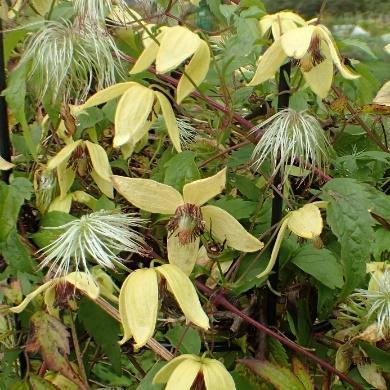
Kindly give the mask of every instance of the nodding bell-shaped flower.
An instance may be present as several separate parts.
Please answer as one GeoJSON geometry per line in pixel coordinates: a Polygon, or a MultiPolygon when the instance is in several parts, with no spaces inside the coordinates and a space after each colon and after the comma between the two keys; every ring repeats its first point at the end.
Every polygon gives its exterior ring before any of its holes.
{"type": "Polygon", "coordinates": [[[17,306],[10,308],[9,310],[14,313],[21,313],[35,297],[43,293],[44,293],[44,301],[51,315],[54,311],[54,303],[56,299],[56,292],[61,295],[72,296],[76,289],[81,291],[91,299],[96,300],[99,296],[99,288],[91,275],[81,272],[74,272],[62,277],[53,279],[45,283],[27,295],[23,301],[17,306]],[[68,284],[72,286],[71,290],[67,288],[68,284]]]}
{"type": "Polygon", "coordinates": [[[129,178],[118,176],[112,176],[114,188],[131,203],[137,207],[148,212],[164,214],[172,216],[168,224],[169,235],[167,240],[168,256],[169,262],[178,266],[188,275],[191,273],[196,261],[201,236],[205,230],[211,233],[212,237],[219,242],[226,242],[227,246],[243,252],[254,252],[262,249],[263,243],[247,232],[237,220],[224,210],[218,207],[204,204],[209,200],[223,191],[226,181],[226,168],[212,176],[183,185],[183,195],[172,187],[149,179],[129,178]]]}
{"type": "Polygon", "coordinates": [[[145,48],[129,73],[134,74],[144,71],[156,60],[156,69],[158,73],[166,73],[176,68],[188,58],[192,56],[190,62],[185,66],[185,70],[177,86],[177,101],[179,104],[190,94],[195,90],[195,86],[199,86],[207,74],[210,62],[210,51],[206,42],[199,38],[199,36],[183,26],[175,26],[171,27],[164,27],[154,40],[149,40],[145,41],[145,48]]]}
{"type": "Polygon", "coordinates": [[[148,132],[160,112],[162,113],[168,133],[173,145],[178,152],[181,152],[180,139],[179,132],[174,112],[170,103],[166,96],[161,92],[153,90],[135,82],[119,83],[98,92],[92,96],[83,104],[73,108],[73,112],[77,115],[83,110],[92,107],[105,103],[113,99],[120,97],[116,110],[115,117],[115,134],[113,142],[113,147],[121,147],[123,153],[127,158],[132,152],[134,147],[148,132]]]}
{"type": "Polygon", "coordinates": [[[179,268],[172,264],[166,264],[155,268],[143,269],[138,269],[134,271],[127,277],[122,286],[119,297],[119,311],[124,332],[123,339],[119,342],[122,344],[133,337],[136,343],[135,348],[140,348],[146,344],[153,335],[157,319],[159,295],[159,279],[164,278],[167,284],[169,291],[171,291],[187,320],[205,330],[209,329],[209,319],[203,310],[195,289],[189,278],[179,268]]]}
{"type": "Polygon", "coordinates": [[[259,24],[262,36],[266,35],[271,29],[272,35],[275,40],[279,38],[283,33],[301,26],[305,26],[306,22],[302,17],[295,13],[290,11],[283,11],[273,14],[268,14],[261,18],[259,24]]]}
{"type": "Polygon", "coordinates": [[[76,174],[82,177],[90,174],[101,191],[109,198],[113,198],[113,187],[110,178],[112,174],[108,158],[104,148],[99,145],[86,140],[78,140],[65,146],[57,155],[50,159],[47,165],[48,170],[56,169],[57,173],[58,181],[61,193],[61,199],[66,196],[74,181],[76,174]]]}
{"type": "Polygon", "coordinates": [[[320,208],[324,208],[327,206],[327,202],[320,201],[304,205],[301,209],[290,212],[284,219],[280,227],[271,255],[270,260],[265,270],[256,276],[260,278],[267,276],[272,270],[276,262],[280,247],[284,237],[288,230],[288,229],[299,237],[314,240],[319,237],[323,229],[323,221],[321,215],[320,208]]]}
{"type": "Polygon", "coordinates": [[[173,359],[158,371],[153,380],[153,384],[166,384],[165,390],[190,390],[194,384],[199,384],[199,388],[204,388],[207,390],[236,390],[234,380],[223,364],[217,360],[198,356],[191,354],[184,354],[173,359]]]}
{"type": "Polygon", "coordinates": [[[85,272],[89,273],[88,258],[104,268],[115,269],[115,264],[120,263],[121,259],[116,255],[120,252],[144,253],[145,249],[143,237],[135,230],[143,225],[143,220],[131,214],[124,214],[115,210],[101,210],[101,211],[83,215],[80,219],[76,219],[60,226],[54,227],[45,227],[44,229],[61,232],[58,238],[39,251],[43,253],[44,259],[39,266],[42,268],[50,265],[48,273],[50,275],[54,272],[55,277],[59,275],[64,275],[73,270],[78,271],[81,266],[85,272]]]}
{"type": "Polygon", "coordinates": [[[253,78],[248,85],[253,86],[260,84],[267,80],[271,79],[288,57],[292,58],[299,67],[302,72],[306,82],[316,95],[322,98],[326,97],[331,87],[335,65],[342,76],[347,79],[355,79],[361,77],[350,70],[344,65],[330,31],[323,25],[308,25],[288,30],[279,38],[275,39],[274,43],[270,46],[259,60],[255,74],[253,78]]]}

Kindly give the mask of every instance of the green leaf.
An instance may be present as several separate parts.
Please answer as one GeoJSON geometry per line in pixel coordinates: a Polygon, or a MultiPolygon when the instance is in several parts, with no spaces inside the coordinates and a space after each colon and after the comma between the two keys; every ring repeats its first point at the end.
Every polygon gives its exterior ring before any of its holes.
{"type": "Polygon", "coordinates": [[[296,252],[291,260],[295,265],[305,272],[311,275],[326,286],[332,289],[342,287],[344,282],[343,279],[343,271],[341,266],[331,251],[324,249],[317,249],[311,245],[305,245],[296,252]]]}
{"type": "Polygon", "coordinates": [[[303,364],[298,358],[294,356],[292,359],[292,369],[294,373],[302,383],[304,386],[306,390],[314,390],[314,384],[309,371],[308,367],[303,364]]]}
{"type": "Polygon", "coordinates": [[[274,363],[275,363],[284,367],[289,367],[289,358],[285,349],[285,348],[282,343],[278,340],[272,337],[268,337],[270,338],[267,338],[268,348],[269,346],[270,360],[274,363]]]}
{"type": "Polygon", "coordinates": [[[373,361],[384,371],[388,373],[390,373],[390,353],[382,350],[366,342],[361,342],[359,343],[364,350],[373,361]]]}
{"type": "Polygon", "coordinates": [[[258,375],[270,383],[278,390],[305,390],[305,388],[298,378],[294,374],[290,369],[277,365],[265,360],[261,361],[252,359],[240,359],[239,362],[245,365],[252,370],[258,375]]]}
{"type": "Polygon", "coordinates": [[[201,341],[200,337],[198,333],[195,329],[191,328],[185,329],[187,328],[183,326],[177,325],[171,329],[164,335],[168,339],[172,346],[177,347],[179,344],[179,351],[184,354],[192,354],[199,355],[201,348],[201,341]]]}
{"type": "Polygon", "coordinates": [[[164,385],[160,385],[154,384],[152,383],[155,375],[166,363],[162,362],[157,362],[147,373],[146,375],[139,384],[137,388],[137,390],[161,390],[166,386],[164,385]]]}
{"type": "Polygon", "coordinates": [[[254,149],[254,145],[246,145],[238,150],[233,152],[230,157],[227,163],[227,166],[231,168],[235,168],[248,163],[248,162],[251,158],[252,153],[254,149]]]}
{"type": "Polygon", "coordinates": [[[236,174],[234,174],[228,177],[231,179],[231,184],[237,187],[237,188],[240,192],[242,194],[247,198],[252,201],[257,201],[259,200],[260,192],[259,188],[256,186],[252,178],[236,174]]]}
{"type": "Polygon", "coordinates": [[[234,218],[239,219],[243,219],[251,217],[255,212],[258,206],[257,202],[246,201],[240,198],[232,199],[228,199],[224,198],[213,202],[208,202],[223,209],[233,216],[234,218]]]}
{"type": "Polygon", "coordinates": [[[390,254],[390,231],[384,228],[380,228],[375,231],[375,239],[373,253],[374,257],[376,261],[382,261],[385,259],[382,259],[382,253],[385,256],[386,253],[390,254]]]}
{"type": "Polygon", "coordinates": [[[322,188],[325,194],[322,198],[330,199],[327,209],[327,221],[336,237],[337,237],[341,247],[341,259],[344,271],[345,283],[342,296],[345,297],[354,290],[365,277],[366,269],[366,262],[369,261],[374,234],[372,227],[375,223],[368,210],[374,206],[373,195],[380,192],[367,185],[360,183],[353,179],[344,179],[338,178],[330,181],[322,188]]]}
{"type": "Polygon", "coordinates": [[[120,332],[119,323],[104,311],[97,305],[86,298],[82,298],[79,305],[78,316],[87,331],[94,339],[96,343],[100,346],[107,356],[111,363],[114,370],[117,374],[121,374],[121,364],[120,360],[121,352],[118,342],[118,336],[120,332]]]}
{"type": "Polygon", "coordinates": [[[197,167],[195,163],[195,156],[194,152],[189,151],[185,151],[176,155],[168,161],[165,165],[166,170],[165,173],[164,183],[172,186],[178,190],[181,191],[184,184],[191,182],[195,180],[200,179],[200,174],[197,167]]]}

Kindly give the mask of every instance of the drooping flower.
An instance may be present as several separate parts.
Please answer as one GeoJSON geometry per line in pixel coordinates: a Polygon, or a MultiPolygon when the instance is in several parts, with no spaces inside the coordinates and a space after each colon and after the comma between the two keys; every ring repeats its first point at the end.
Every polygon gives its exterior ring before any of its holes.
{"type": "Polygon", "coordinates": [[[217,360],[204,357],[200,357],[190,354],[183,354],[173,359],[158,371],[153,380],[153,384],[166,384],[165,390],[190,390],[195,383],[204,384],[206,390],[236,390],[234,380],[223,364],[217,360]]]}
{"type": "Polygon", "coordinates": [[[261,18],[259,24],[262,36],[266,35],[271,29],[272,35],[274,39],[278,39],[284,33],[288,31],[304,25],[306,24],[305,20],[302,17],[295,13],[290,11],[283,11],[273,14],[268,14],[261,18]]]}
{"type": "Polygon", "coordinates": [[[180,103],[201,84],[207,74],[210,62],[210,51],[206,42],[202,40],[199,36],[183,26],[175,26],[171,27],[164,27],[154,40],[150,40],[144,41],[145,48],[129,73],[135,74],[146,70],[156,60],[156,69],[158,73],[166,73],[171,71],[176,68],[187,59],[192,56],[191,61],[184,67],[184,73],[180,79],[177,88],[177,102],[180,103]]]}
{"type": "Polygon", "coordinates": [[[51,100],[73,100],[77,102],[85,100],[92,86],[98,90],[115,83],[116,75],[121,73],[120,63],[115,59],[119,57],[119,52],[114,41],[104,28],[88,23],[81,26],[67,21],[60,22],[54,21],[45,22],[44,27],[28,39],[26,49],[22,57],[21,64],[28,64],[28,76],[37,91],[38,96],[42,99],[47,96],[51,100]]]}
{"type": "Polygon", "coordinates": [[[64,290],[67,284],[73,285],[73,294],[76,288],[86,294],[90,299],[94,300],[98,298],[100,292],[98,286],[91,275],[83,272],[73,272],[61,277],[50,280],[39,287],[27,295],[23,301],[18,306],[12,307],[9,310],[14,313],[21,313],[35,297],[44,293],[44,301],[50,311],[54,310],[53,301],[53,297],[55,293],[55,289],[58,288],[64,290]]]}
{"type": "Polygon", "coordinates": [[[347,79],[355,79],[361,76],[353,72],[344,65],[330,31],[324,25],[307,25],[286,31],[281,37],[276,39],[259,60],[254,77],[248,85],[253,86],[260,84],[272,78],[286,59],[288,57],[292,58],[299,67],[309,87],[321,98],[325,98],[330,90],[333,79],[334,65],[336,66],[342,76],[347,79]]]}
{"type": "Polygon", "coordinates": [[[131,154],[134,147],[148,132],[160,111],[164,119],[168,133],[175,148],[179,153],[181,150],[179,132],[174,112],[170,103],[166,96],[161,92],[153,90],[135,82],[125,82],[116,84],[93,95],[82,105],[72,108],[76,114],[85,109],[105,103],[115,98],[120,97],[117,107],[115,117],[115,136],[113,142],[113,147],[122,147],[122,151],[127,156],[131,154]]]}
{"type": "Polygon", "coordinates": [[[76,173],[82,177],[90,174],[101,191],[109,198],[113,198],[113,187],[110,178],[112,174],[108,158],[104,148],[99,145],[86,140],[78,140],[65,146],[57,155],[50,159],[47,165],[48,170],[56,169],[62,199],[66,196],[74,181],[76,173]]]}
{"type": "Polygon", "coordinates": [[[194,287],[188,276],[183,273],[179,268],[172,264],[167,264],[154,268],[134,270],[127,278],[122,285],[119,297],[119,311],[124,332],[121,344],[133,337],[136,343],[135,348],[140,348],[146,344],[153,335],[157,319],[158,305],[159,279],[164,278],[170,291],[171,291],[184,314],[187,320],[205,330],[209,329],[209,320],[202,308],[194,287]]]}
{"type": "Polygon", "coordinates": [[[274,175],[278,171],[288,174],[288,169],[296,163],[298,163],[301,170],[305,169],[307,164],[324,169],[327,165],[330,147],[323,130],[317,119],[307,112],[298,112],[292,109],[285,109],[278,112],[260,124],[253,128],[253,132],[265,128],[265,132],[256,146],[252,154],[253,166],[257,169],[262,165],[267,158],[270,158],[274,175]]]}
{"type": "Polygon", "coordinates": [[[254,252],[260,250],[264,244],[247,232],[239,222],[223,209],[212,205],[203,205],[210,199],[222,192],[226,182],[226,168],[213,176],[186,184],[183,188],[183,195],[171,186],[148,179],[130,178],[119,176],[111,176],[115,189],[131,203],[137,207],[148,212],[164,214],[172,216],[168,224],[169,235],[167,240],[168,256],[169,262],[176,265],[189,275],[194,267],[199,247],[200,237],[206,229],[214,238],[221,243],[226,241],[227,246],[243,252],[254,252]]]}
{"type": "Polygon", "coordinates": [[[137,253],[145,253],[144,241],[141,235],[136,229],[143,226],[143,220],[131,214],[124,214],[115,210],[101,210],[101,211],[83,215],[80,219],[76,219],[58,227],[45,227],[44,229],[61,232],[58,238],[39,251],[43,254],[45,258],[40,265],[40,269],[49,266],[48,275],[54,273],[54,277],[67,274],[71,271],[78,271],[81,267],[85,273],[89,273],[88,264],[88,259],[96,263],[104,268],[115,269],[115,263],[120,263],[121,259],[118,257],[118,253],[123,251],[137,253]]]}

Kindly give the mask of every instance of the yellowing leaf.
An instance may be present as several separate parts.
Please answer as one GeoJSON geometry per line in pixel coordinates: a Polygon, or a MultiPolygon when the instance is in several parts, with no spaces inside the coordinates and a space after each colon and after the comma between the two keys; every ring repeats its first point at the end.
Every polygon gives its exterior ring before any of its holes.
{"type": "Polygon", "coordinates": [[[253,77],[248,86],[254,86],[262,83],[272,78],[283,63],[286,59],[286,55],[283,50],[280,40],[276,40],[266,51],[262,56],[258,62],[256,71],[253,77]]]}
{"type": "Polygon", "coordinates": [[[60,151],[57,155],[50,159],[47,165],[47,169],[51,170],[52,169],[56,168],[61,164],[67,161],[78,146],[82,144],[83,140],[78,140],[78,141],[71,143],[67,145],[63,148],[60,151]]]}
{"type": "Polygon", "coordinates": [[[323,227],[323,223],[321,215],[319,208],[315,205],[311,204],[307,204],[299,209],[290,213],[290,216],[288,216],[288,226],[291,231],[297,235],[301,237],[309,239],[313,239],[317,237],[321,234],[323,227]]]}
{"type": "Polygon", "coordinates": [[[203,359],[202,370],[204,378],[206,389],[213,389],[234,390],[236,389],[234,380],[223,364],[217,360],[205,358],[203,359]]]}
{"type": "Polygon", "coordinates": [[[83,191],[76,191],[72,193],[72,197],[73,201],[84,204],[93,210],[93,208],[94,210],[96,205],[97,199],[87,193],[83,191]]]}
{"type": "Polygon", "coordinates": [[[168,185],[157,182],[153,180],[134,178],[128,178],[114,175],[112,178],[113,183],[116,190],[131,203],[140,209],[154,213],[169,214],[173,214],[178,206],[184,203],[181,194],[172,187],[168,185]]]}
{"type": "Polygon", "coordinates": [[[195,239],[194,241],[184,245],[180,243],[179,239],[174,232],[167,240],[167,245],[168,259],[170,263],[175,265],[181,269],[186,275],[190,275],[195,265],[199,248],[200,238],[195,239]]]}
{"type": "Polygon", "coordinates": [[[161,40],[160,48],[159,48],[156,59],[156,70],[160,73],[165,73],[171,71],[182,63],[186,59],[195,53],[200,44],[200,38],[194,33],[185,27],[179,26],[175,26],[166,29],[161,40]]]}
{"type": "Polygon", "coordinates": [[[209,320],[202,308],[194,286],[188,277],[179,268],[172,264],[166,264],[156,268],[156,269],[166,280],[168,285],[186,318],[194,324],[206,330],[209,328],[209,320]]]}
{"type": "Polygon", "coordinates": [[[226,181],[226,167],[216,174],[207,178],[194,181],[190,183],[184,185],[183,190],[183,194],[184,202],[194,204],[200,206],[202,205],[215,196],[221,193],[225,187],[226,181]]]}
{"type": "Polygon", "coordinates": [[[374,363],[369,364],[365,364],[364,363],[360,364],[357,364],[357,367],[360,374],[366,381],[376,389],[381,390],[387,390],[388,388],[385,380],[383,376],[380,372],[378,368],[374,363]]]}
{"type": "Polygon", "coordinates": [[[139,131],[144,126],[151,111],[154,102],[155,96],[154,92],[146,87],[138,84],[135,84],[124,93],[119,102],[116,110],[115,119],[115,136],[113,142],[113,147],[118,147],[127,143],[131,137],[139,131]]]}
{"type": "Polygon", "coordinates": [[[170,376],[166,386],[164,390],[190,390],[194,381],[198,374],[201,367],[201,363],[190,359],[186,359],[180,363],[170,376]]]}
{"type": "Polygon", "coordinates": [[[179,152],[183,151],[181,149],[179,131],[177,124],[176,118],[174,112],[168,99],[160,92],[155,91],[155,94],[158,100],[161,107],[162,114],[166,125],[169,136],[175,148],[179,152]]]}
{"type": "Polygon", "coordinates": [[[166,383],[173,372],[178,366],[180,364],[184,361],[187,360],[192,360],[199,363],[200,359],[196,356],[191,354],[183,354],[171,360],[158,371],[155,376],[153,380],[153,384],[164,384],[166,383]]]}
{"type": "Polygon", "coordinates": [[[62,198],[66,196],[72,185],[74,181],[75,177],[75,173],[73,169],[67,167],[68,162],[66,161],[65,161],[58,165],[57,170],[57,174],[58,182],[60,189],[60,197],[62,198]]]}
{"type": "Polygon", "coordinates": [[[0,156],[0,170],[6,170],[4,171],[11,169],[16,165],[12,163],[7,161],[0,156]]]}
{"type": "Polygon", "coordinates": [[[72,200],[72,196],[71,194],[67,194],[63,197],[59,196],[54,199],[51,203],[48,208],[48,212],[58,211],[60,212],[69,213],[71,206],[72,200]]]}
{"type": "Polygon", "coordinates": [[[230,247],[243,252],[254,252],[263,248],[264,244],[249,233],[245,229],[237,220],[224,210],[218,207],[209,205],[201,208],[204,220],[205,220],[207,230],[211,232],[212,236],[218,241],[222,243],[226,240],[226,244],[230,247]]]}
{"type": "Polygon", "coordinates": [[[119,310],[124,331],[124,336],[120,343],[122,344],[128,340],[132,335],[137,343],[134,347],[139,348],[145,345],[152,336],[154,331],[157,318],[158,304],[158,284],[156,271],[153,269],[138,269],[130,274],[126,279],[121,289],[119,297],[119,310]]]}
{"type": "Polygon", "coordinates": [[[189,96],[196,88],[195,86],[199,86],[202,82],[206,76],[209,68],[210,60],[210,51],[208,46],[206,42],[200,39],[200,43],[198,48],[188,65],[185,66],[185,72],[180,79],[177,88],[177,103],[179,104],[183,101],[185,97],[189,96]]]}
{"type": "Polygon", "coordinates": [[[119,83],[99,91],[90,97],[83,105],[79,106],[79,110],[84,109],[102,104],[120,96],[127,91],[130,87],[138,85],[137,83],[133,82],[125,82],[123,83],[119,83]]]}

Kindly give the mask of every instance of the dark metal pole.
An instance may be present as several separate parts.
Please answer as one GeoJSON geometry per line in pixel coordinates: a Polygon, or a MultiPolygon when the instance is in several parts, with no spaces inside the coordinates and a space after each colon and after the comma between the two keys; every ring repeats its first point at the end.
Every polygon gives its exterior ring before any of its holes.
{"type": "MultiPolygon", "coordinates": [[[[0,153],[1,157],[7,161],[11,162],[11,146],[9,130],[8,123],[8,117],[6,101],[4,96],[0,96],[0,153]]],[[[2,26],[2,21],[0,17],[0,91],[2,92],[6,87],[6,76],[4,58],[3,29],[2,26]]],[[[2,171],[2,180],[8,183],[11,170],[6,171],[2,171]]]]}
{"type": "MultiPolygon", "coordinates": [[[[278,191],[274,190],[273,192],[272,211],[271,226],[273,226],[281,221],[283,209],[283,198],[279,195],[283,193],[283,177],[279,169],[273,181],[274,186],[278,191]]],[[[291,71],[291,63],[289,62],[280,68],[279,82],[278,111],[288,108],[290,96],[289,89],[290,89],[288,81],[291,71]]],[[[277,296],[272,292],[268,290],[267,309],[267,318],[269,326],[276,326],[276,316],[277,296]]],[[[279,259],[277,259],[274,268],[274,272],[270,275],[269,280],[271,287],[278,292],[279,266],[279,259]]],[[[276,238],[275,236],[271,247],[273,246],[276,238]]]]}

